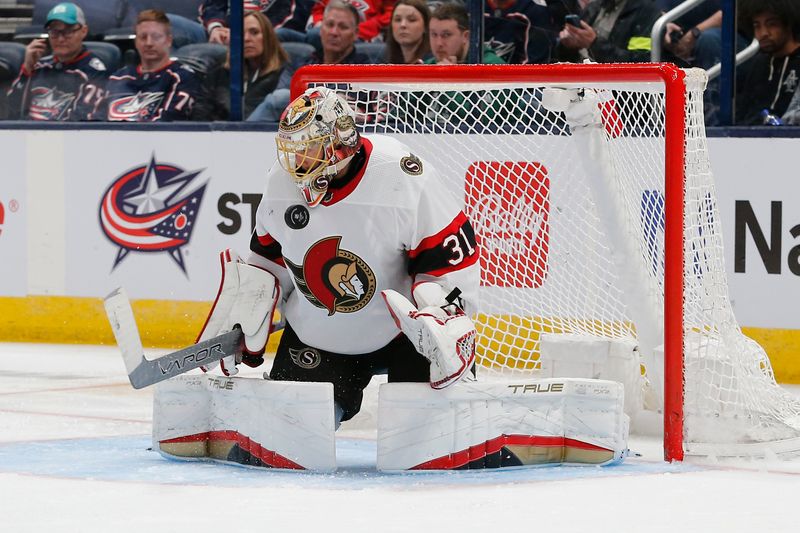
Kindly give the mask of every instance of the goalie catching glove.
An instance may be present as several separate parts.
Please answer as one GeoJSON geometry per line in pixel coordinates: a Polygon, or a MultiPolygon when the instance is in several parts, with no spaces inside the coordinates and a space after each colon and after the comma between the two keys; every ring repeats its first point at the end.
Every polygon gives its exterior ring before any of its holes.
{"type": "MultiPolygon", "coordinates": [[[[235,365],[241,362],[255,368],[264,362],[263,355],[271,329],[274,312],[280,296],[280,289],[277,278],[266,270],[247,264],[234,252],[228,249],[220,253],[222,276],[219,292],[197,342],[209,339],[239,327],[243,333],[244,345],[241,353],[223,358],[218,365],[225,376],[235,375],[238,371],[235,365]]],[[[218,366],[215,362],[201,368],[206,372],[218,366]]]]}
{"type": "Polygon", "coordinates": [[[417,351],[430,361],[430,384],[433,389],[442,389],[461,379],[473,366],[475,357],[476,328],[471,320],[444,290],[441,286],[433,282],[424,282],[414,286],[412,294],[419,308],[398,292],[391,290],[382,290],[382,295],[397,325],[414,345],[417,351]]]}

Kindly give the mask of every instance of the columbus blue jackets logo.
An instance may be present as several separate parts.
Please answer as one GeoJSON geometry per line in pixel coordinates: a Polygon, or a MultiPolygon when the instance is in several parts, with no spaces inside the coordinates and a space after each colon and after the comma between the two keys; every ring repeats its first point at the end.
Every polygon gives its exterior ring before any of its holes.
{"type": "Polygon", "coordinates": [[[340,248],[341,236],[336,236],[323,239],[312,245],[306,253],[302,265],[296,265],[284,257],[285,263],[293,276],[298,290],[315,306],[327,310],[329,316],[337,312],[348,313],[356,312],[366,306],[375,294],[376,288],[376,279],[372,270],[364,260],[351,252],[340,248]]]}
{"type": "Polygon", "coordinates": [[[182,247],[189,242],[207,182],[196,183],[196,179],[204,169],[188,171],[167,163],[157,161],[154,153],[148,164],[131,169],[115,179],[103,196],[99,213],[101,226],[107,238],[119,247],[112,271],[131,252],[165,252],[169,254],[185,274],[182,247]]]}
{"type": "Polygon", "coordinates": [[[62,92],[52,88],[38,87],[31,90],[31,102],[29,108],[29,117],[33,120],[58,120],[65,116],[70,108],[75,98],[75,94],[62,92]]]}
{"type": "Polygon", "coordinates": [[[161,103],[164,97],[164,92],[141,92],[134,95],[119,98],[113,101],[109,104],[108,115],[108,119],[114,121],[136,121],[147,120],[155,114],[161,103]]]}

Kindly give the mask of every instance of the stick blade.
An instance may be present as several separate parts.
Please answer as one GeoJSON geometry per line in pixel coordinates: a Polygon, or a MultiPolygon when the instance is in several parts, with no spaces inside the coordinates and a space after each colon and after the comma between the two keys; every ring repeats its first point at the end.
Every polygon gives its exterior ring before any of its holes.
{"type": "MultiPolygon", "coordinates": [[[[125,290],[121,287],[115,290],[104,299],[104,307],[114,335],[121,352],[129,378],[145,359],[144,351],[129,299],[125,290]]],[[[135,383],[131,383],[137,388],[135,383]]]]}
{"type": "Polygon", "coordinates": [[[129,299],[123,288],[118,288],[105,298],[104,306],[116,340],[121,352],[131,385],[136,389],[140,389],[219,360],[224,357],[239,354],[243,342],[242,331],[238,328],[180,350],[150,360],[146,358],[129,299]]]}
{"type": "Polygon", "coordinates": [[[229,356],[241,353],[241,347],[243,340],[241,330],[237,328],[231,331],[152,360],[145,360],[129,377],[134,388],[142,388],[171,378],[229,356]]]}

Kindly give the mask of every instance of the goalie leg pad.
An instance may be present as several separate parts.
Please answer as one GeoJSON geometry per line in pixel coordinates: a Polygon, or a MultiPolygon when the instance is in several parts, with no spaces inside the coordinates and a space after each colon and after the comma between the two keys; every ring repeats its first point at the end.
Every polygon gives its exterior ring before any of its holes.
{"type": "Polygon", "coordinates": [[[168,458],[216,460],[260,467],[329,472],[336,470],[334,430],[335,426],[333,387],[328,383],[277,382],[248,378],[231,378],[207,375],[188,376],[183,375],[161,383],[156,388],[154,399],[153,434],[153,448],[168,458]]]}
{"type": "Polygon", "coordinates": [[[644,403],[643,397],[645,391],[649,392],[649,384],[641,370],[641,359],[636,341],[630,338],[608,339],[588,335],[544,333],[540,338],[540,378],[559,377],[588,378],[621,382],[625,389],[625,413],[633,419],[642,410],[644,403]]]}
{"type": "Polygon", "coordinates": [[[626,456],[629,420],[623,411],[624,395],[622,385],[615,382],[586,379],[549,379],[506,383],[459,383],[443,391],[435,391],[420,384],[394,383],[381,385],[379,396],[378,427],[378,470],[385,471],[476,469],[569,464],[601,465],[621,462],[626,456]]]}

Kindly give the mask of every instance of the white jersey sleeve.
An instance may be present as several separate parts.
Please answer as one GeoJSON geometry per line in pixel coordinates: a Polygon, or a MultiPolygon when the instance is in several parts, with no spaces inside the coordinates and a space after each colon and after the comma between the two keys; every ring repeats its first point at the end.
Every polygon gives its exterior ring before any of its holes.
{"type": "Polygon", "coordinates": [[[456,199],[444,186],[434,167],[424,169],[428,177],[420,194],[416,212],[415,222],[408,251],[408,270],[415,283],[423,281],[432,281],[441,285],[448,292],[457,287],[461,292],[461,299],[468,314],[476,311],[479,280],[479,255],[473,228],[456,199]]]}
{"type": "MultiPolygon", "coordinates": [[[[286,301],[294,288],[291,277],[286,267],[282,254],[281,244],[274,239],[266,225],[269,218],[264,216],[256,216],[256,222],[250,243],[250,253],[246,260],[248,264],[260,267],[274,274],[278,279],[281,291],[281,300],[286,301]]],[[[274,172],[274,166],[270,173],[274,172]]]]}

